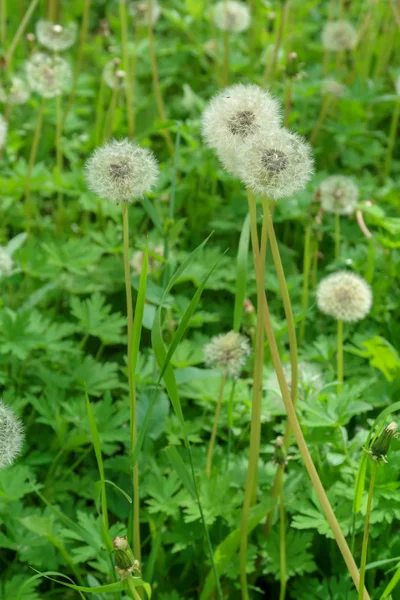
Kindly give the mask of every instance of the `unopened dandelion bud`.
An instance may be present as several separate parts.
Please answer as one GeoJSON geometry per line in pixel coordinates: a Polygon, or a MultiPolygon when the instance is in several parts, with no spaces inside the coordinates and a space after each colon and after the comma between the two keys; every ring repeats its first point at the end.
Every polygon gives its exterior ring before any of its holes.
{"type": "Polygon", "coordinates": [[[335,52],[349,50],[351,50],[355,47],[357,39],[357,33],[351,22],[340,20],[342,21],[333,21],[326,24],[323,30],[322,37],[323,46],[327,50],[335,52]]]}
{"type": "Polygon", "coordinates": [[[296,52],[292,52],[290,53],[289,53],[287,58],[286,69],[285,69],[287,77],[293,78],[297,76],[299,72],[299,65],[298,56],[296,52]]]}
{"type": "Polygon", "coordinates": [[[234,331],[233,331],[213,337],[210,343],[205,346],[204,351],[204,358],[206,365],[220,370],[229,377],[237,378],[245,364],[250,353],[250,346],[246,337],[234,331]]]}
{"type": "Polygon", "coordinates": [[[26,35],[26,40],[30,43],[34,43],[36,39],[36,37],[34,33],[31,32],[26,35]]]}
{"type": "Polygon", "coordinates": [[[120,578],[124,579],[134,573],[140,573],[140,567],[139,562],[135,559],[132,551],[130,547],[126,536],[119,537],[118,536],[113,539],[115,569],[120,578]]]}
{"type": "Polygon", "coordinates": [[[392,439],[395,438],[397,439],[399,435],[397,431],[398,427],[395,422],[391,422],[380,434],[372,445],[370,451],[372,459],[378,462],[382,460],[387,463],[387,455],[389,451],[392,439]]]}
{"type": "Polygon", "coordinates": [[[274,453],[272,457],[272,461],[277,465],[282,466],[280,467],[285,467],[287,463],[287,456],[286,451],[284,445],[284,441],[282,436],[278,436],[275,441],[275,449],[274,453]]]}
{"type": "Polygon", "coordinates": [[[77,35],[77,24],[72,22],[65,27],[47,20],[41,20],[37,23],[36,30],[37,39],[39,43],[46,48],[55,52],[65,51],[75,43],[77,35]]]}
{"type": "Polygon", "coordinates": [[[339,271],[328,276],[322,279],[317,289],[317,304],[320,311],[339,320],[346,322],[355,322],[363,319],[367,316],[371,309],[372,303],[372,292],[370,287],[366,281],[360,276],[354,273],[347,271],[339,271]]]}
{"type": "Polygon", "coordinates": [[[223,31],[228,31],[238,33],[247,30],[250,24],[250,12],[248,7],[244,3],[233,0],[223,0],[215,5],[214,10],[214,22],[217,28],[223,31]]]}
{"type": "Polygon", "coordinates": [[[8,407],[0,400],[0,469],[11,465],[20,453],[24,438],[23,427],[19,419],[15,415],[12,409],[8,407]]]}
{"type": "Polygon", "coordinates": [[[271,33],[274,31],[276,20],[276,12],[269,12],[267,16],[268,20],[267,27],[268,32],[271,33]]]}

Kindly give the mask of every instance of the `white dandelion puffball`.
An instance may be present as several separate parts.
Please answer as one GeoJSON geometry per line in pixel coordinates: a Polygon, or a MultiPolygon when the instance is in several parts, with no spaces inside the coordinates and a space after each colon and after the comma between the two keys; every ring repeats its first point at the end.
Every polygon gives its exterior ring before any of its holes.
{"type": "Polygon", "coordinates": [[[231,0],[226,1],[222,1],[216,4],[213,11],[214,22],[217,28],[223,31],[228,31],[238,33],[247,30],[250,24],[250,12],[248,7],[244,3],[231,0]]]}
{"type": "Polygon", "coordinates": [[[36,36],[39,43],[46,48],[55,52],[65,51],[75,43],[77,36],[77,27],[76,23],[72,22],[65,27],[47,20],[39,20],[36,26],[36,36]]]}
{"type": "Polygon", "coordinates": [[[343,215],[349,215],[353,213],[357,205],[359,197],[359,190],[353,181],[348,177],[340,175],[335,175],[329,177],[322,182],[319,188],[322,210],[332,213],[343,215]]]}
{"type": "Polygon", "coordinates": [[[343,84],[339,82],[334,79],[324,79],[321,84],[321,95],[331,95],[336,98],[341,98],[345,96],[347,92],[347,87],[343,84]]]}
{"type": "Polygon", "coordinates": [[[231,152],[253,136],[262,132],[268,132],[279,127],[281,122],[280,105],[270,94],[254,84],[237,84],[224,89],[212,98],[202,116],[202,134],[207,146],[217,150],[218,155],[231,152]]]}
{"type": "Polygon", "coordinates": [[[314,171],[314,163],[310,145],[299,136],[284,129],[280,129],[267,135],[259,135],[253,138],[243,147],[241,159],[240,176],[244,184],[254,192],[266,195],[275,200],[287,197],[304,188],[314,171]]]}
{"type": "Polygon", "coordinates": [[[115,203],[130,203],[142,197],[146,193],[150,192],[157,181],[159,172],[157,162],[152,153],[127,140],[118,141],[113,140],[97,149],[85,165],[86,177],[88,187],[102,198],[106,198],[115,203]]]}
{"type": "Polygon", "coordinates": [[[229,377],[237,378],[246,362],[247,359],[251,352],[248,339],[244,336],[232,330],[226,334],[221,334],[213,337],[210,343],[204,347],[204,360],[207,366],[220,369],[229,377]]]}
{"type": "Polygon", "coordinates": [[[44,53],[35,53],[26,63],[26,73],[28,82],[31,89],[45,98],[52,98],[59,95],[64,91],[70,88],[72,80],[72,73],[70,67],[66,61],[60,57],[56,56],[51,56],[44,53]]]}
{"type": "Polygon", "coordinates": [[[351,50],[355,47],[357,39],[357,32],[351,23],[347,21],[341,20],[339,21],[333,21],[326,24],[322,33],[322,40],[324,48],[327,50],[335,52],[347,50],[351,50]]]}
{"type": "Polygon", "coordinates": [[[106,63],[102,73],[103,79],[108,87],[112,89],[118,89],[122,88],[125,82],[125,72],[119,68],[120,61],[119,59],[115,59],[106,63]]]}
{"type": "Polygon", "coordinates": [[[354,273],[347,271],[339,271],[322,279],[317,288],[317,304],[320,311],[339,320],[346,322],[354,322],[365,318],[370,311],[372,304],[372,292],[370,287],[362,277],[354,273]]]}
{"type": "Polygon", "coordinates": [[[19,454],[21,450],[24,438],[23,427],[19,419],[15,415],[12,409],[8,408],[0,399],[0,469],[11,465],[19,454]]]}
{"type": "Polygon", "coordinates": [[[11,80],[8,85],[0,86],[0,101],[4,103],[8,102],[9,104],[14,105],[20,105],[25,103],[29,100],[30,94],[30,90],[27,83],[21,78],[16,76],[11,78],[11,80]]]}
{"type": "MultiPolygon", "coordinates": [[[[140,250],[133,252],[132,258],[130,263],[133,270],[135,274],[140,275],[143,265],[144,256],[144,252],[140,250]]],[[[148,256],[148,267],[147,272],[149,274],[155,271],[160,267],[162,263],[149,253],[148,256]]],[[[158,245],[151,248],[153,254],[162,258],[164,253],[164,249],[163,245],[158,245]]]]}
{"type": "Polygon", "coordinates": [[[0,115],[0,149],[4,147],[6,142],[8,127],[7,123],[4,118],[0,115]]]}
{"type": "MultiPolygon", "coordinates": [[[[129,11],[135,23],[141,26],[148,26],[148,5],[147,1],[131,2],[129,6],[129,11]]],[[[156,0],[152,0],[151,15],[151,24],[153,25],[157,22],[161,15],[161,7],[156,0]]]]}
{"type": "Polygon", "coordinates": [[[13,269],[13,260],[12,258],[4,248],[0,246],[0,279],[3,275],[7,275],[11,273],[13,269]]]}

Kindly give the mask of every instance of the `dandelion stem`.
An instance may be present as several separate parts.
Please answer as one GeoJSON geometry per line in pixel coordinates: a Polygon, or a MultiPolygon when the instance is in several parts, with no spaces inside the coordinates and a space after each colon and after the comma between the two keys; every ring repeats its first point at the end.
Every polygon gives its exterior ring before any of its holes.
{"type": "Polygon", "coordinates": [[[208,449],[206,467],[206,475],[209,477],[211,473],[212,463],[212,457],[216,438],[219,420],[223,398],[223,396],[226,380],[226,371],[222,376],[216,410],[214,420],[213,427],[208,449]]]}
{"type": "Polygon", "coordinates": [[[132,580],[132,576],[130,574],[127,578],[129,589],[134,600],[141,600],[141,596],[139,594],[136,590],[132,580]]]}
{"type": "Polygon", "coordinates": [[[122,45],[122,52],[123,68],[125,72],[125,93],[128,123],[129,138],[133,140],[135,127],[135,121],[133,99],[133,89],[131,77],[131,70],[129,62],[128,43],[128,21],[126,5],[126,0],[120,0],[119,7],[121,29],[122,45]]]}
{"type": "Polygon", "coordinates": [[[387,150],[384,167],[384,174],[386,178],[390,174],[391,170],[392,159],[394,146],[397,132],[400,114],[400,96],[396,100],[396,104],[392,114],[391,126],[390,127],[389,137],[387,150]]]}
{"type": "Polygon", "coordinates": [[[232,439],[233,417],[233,402],[235,393],[236,383],[235,378],[232,383],[231,393],[230,394],[228,404],[228,416],[227,420],[228,424],[228,437],[227,460],[227,466],[229,466],[229,462],[232,444],[232,439]]]}
{"type": "MultiPolygon", "coordinates": [[[[122,203],[123,227],[124,270],[127,309],[128,327],[128,375],[130,410],[130,423],[131,453],[132,455],[136,445],[137,431],[136,397],[135,388],[131,366],[132,354],[133,314],[132,292],[130,275],[129,252],[129,221],[127,203],[122,203]]],[[[134,555],[140,563],[141,558],[140,537],[140,512],[139,489],[139,482],[138,461],[133,468],[133,530],[132,535],[134,555]]]]}
{"type": "Polygon", "coordinates": [[[100,85],[97,98],[96,107],[95,132],[95,146],[100,145],[101,141],[101,136],[102,128],[104,113],[104,104],[105,86],[105,82],[102,76],[100,80],[100,85]]]}
{"type": "Polygon", "coordinates": [[[223,65],[222,80],[222,87],[229,85],[230,69],[230,31],[226,30],[223,35],[224,45],[223,65]]]}
{"type": "Polygon", "coordinates": [[[262,82],[263,88],[267,84],[268,80],[271,86],[274,81],[275,76],[277,59],[282,41],[284,32],[288,18],[290,4],[290,0],[286,0],[282,5],[281,16],[279,25],[272,54],[270,58],[267,63],[262,82]]]}
{"type": "MultiPolygon", "coordinates": [[[[56,183],[58,188],[62,187],[61,178],[63,164],[62,147],[61,143],[63,122],[61,95],[56,95],[56,137],[55,141],[56,153],[56,183]]],[[[62,190],[60,188],[57,195],[57,228],[60,233],[62,230],[64,216],[63,197],[62,190]]]]}
{"type": "MultiPolygon", "coordinates": [[[[147,0],[148,14],[148,38],[153,82],[153,86],[157,104],[160,120],[165,123],[167,120],[161,89],[158,72],[157,61],[155,49],[153,26],[152,19],[152,4],[153,0],[147,0]]],[[[174,145],[170,134],[168,130],[161,130],[167,144],[170,155],[173,156],[174,152],[174,145]]]]}
{"type": "Polygon", "coordinates": [[[343,321],[338,319],[337,324],[337,376],[338,382],[337,391],[340,392],[343,386],[343,321]]]}
{"type": "Polygon", "coordinates": [[[363,590],[365,578],[365,573],[367,557],[368,545],[369,534],[370,526],[370,518],[372,505],[373,493],[375,482],[377,467],[377,463],[373,461],[371,471],[371,476],[367,504],[364,528],[364,533],[363,537],[361,557],[360,568],[360,581],[358,591],[358,596],[359,600],[363,600],[363,590]]]}
{"type": "Polygon", "coordinates": [[[25,188],[25,205],[26,227],[27,232],[29,233],[31,229],[32,210],[31,201],[31,181],[32,173],[36,158],[41,134],[45,110],[46,100],[42,98],[41,102],[32,144],[27,169],[25,188]]]}
{"type": "Polygon", "coordinates": [[[0,0],[0,40],[3,47],[6,45],[7,29],[7,0],[0,0]]]}
{"type": "Polygon", "coordinates": [[[288,78],[286,82],[285,89],[285,99],[284,122],[284,126],[287,127],[289,123],[290,112],[292,99],[293,83],[292,78],[288,78]]]}
{"type": "Polygon", "coordinates": [[[280,480],[279,483],[280,493],[279,497],[280,513],[280,589],[279,600],[285,600],[286,590],[286,546],[285,517],[284,494],[284,484],[283,480],[284,474],[284,466],[278,466],[279,476],[280,480]]]}
{"type": "MultiPolygon", "coordinates": [[[[257,286],[257,311],[256,344],[254,363],[250,444],[250,452],[244,496],[240,534],[240,575],[242,599],[248,600],[247,577],[246,570],[247,548],[248,525],[249,511],[253,501],[260,447],[261,431],[262,376],[264,360],[264,327],[262,306],[264,293],[264,272],[265,266],[261,259],[258,243],[256,208],[256,199],[249,190],[248,197],[250,216],[251,235],[257,286]]],[[[263,221],[264,236],[266,239],[266,225],[267,213],[265,213],[263,221]]]]}
{"type": "Polygon", "coordinates": [[[39,0],[32,0],[18,28],[7,52],[5,58],[5,62],[8,68],[10,68],[11,60],[15,50],[28,24],[31,17],[39,2],[39,0]]]}
{"type": "Polygon", "coordinates": [[[88,31],[89,13],[90,8],[91,0],[85,0],[83,8],[81,23],[79,39],[79,45],[72,87],[69,97],[67,105],[64,116],[64,122],[66,119],[75,97],[78,80],[81,71],[83,59],[85,44],[87,36],[88,31]]]}
{"type": "MultiPolygon", "coordinates": [[[[266,325],[267,338],[272,360],[277,376],[284,404],[288,415],[288,419],[292,429],[301,455],[315,491],[341,553],[357,590],[359,585],[359,573],[355,562],[339,524],[333,511],[310,454],[293,405],[291,400],[287,383],[285,377],[272,325],[267,298],[264,292],[263,314],[266,325]]],[[[259,270],[260,256],[257,239],[255,246],[254,257],[256,272],[259,270]]],[[[364,600],[371,600],[367,590],[364,590],[364,600]]]]}
{"type": "Polygon", "coordinates": [[[331,94],[327,94],[322,103],[321,108],[317,122],[311,134],[310,139],[310,144],[314,145],[322,125],[327,115],[332,103],[333,97],[331,94]]]}
{"type": "Polygon", "coordinates": [[[339,260],[340,258],[340,241],[341,237],[340,226],[340,217],[339,213],[335,213],[335,260],[339,260]]]}
{"type": "Polygon", "coordinates": [[[309,284],[309,280],[311,261],[311,254],[310,250],[311,242],[311,225],[308,225],[306,229],[305,236],[304,248],[303,265],[303,277],[302,300],[301,304],[302,308],[302,312],[300,328],[299,335],[299,345],[304,340],[307,311],[308,306],[309,284]]]}
{"type": "Polygon", "coordinates": [[[119,89],[115,88],[112,90],[112,94],[110,103],[109,108],[106,115],[104,126],[103,138],[103,142],[107,141],[112,135],[114,130],[115,122],[114,124],[115,118],[115,113],[118,101],[119,89]]]}

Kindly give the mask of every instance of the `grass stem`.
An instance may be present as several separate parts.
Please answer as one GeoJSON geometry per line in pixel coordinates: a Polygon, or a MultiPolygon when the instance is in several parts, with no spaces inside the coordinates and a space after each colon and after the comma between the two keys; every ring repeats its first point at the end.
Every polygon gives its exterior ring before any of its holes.
{"type": "Polygon", "coordinates": [[[372,505],[373,493],[375,482],[377,467],[377,462],[372,463],[370,484],[369,488],[366,512],[363,537],[361,557],[360,568],[360,580],[358,592],[358,599],[363,600],[363,590],[365,579],[365,573],[367,557],[369,535],[370,525],[370,518],[372,505]]]}
{"type": "Polygon", "coordinates": [[[206,475],[209,477],[211,473],[213,452],[217,433],[219,420],[223,398],[224,391],[226,380],[226,372],[222,376],[217,404],[211,436],[208,449],[206,467],[206,475]]]}
{"type": "Polygon", "coordinates": [[[343,321],[338,319],[337,324],[337,376],[338,382],[337,391],[340,392],[343,386],[343,321]]]}

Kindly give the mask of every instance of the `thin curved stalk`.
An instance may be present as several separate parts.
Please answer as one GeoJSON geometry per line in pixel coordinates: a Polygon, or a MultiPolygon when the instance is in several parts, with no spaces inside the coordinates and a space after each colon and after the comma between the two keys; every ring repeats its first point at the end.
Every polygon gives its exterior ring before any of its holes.
{"type": "Polygon", "coordinates": [[[222,87],[226,87],[229,83],[230,73],[230,31],[226,30],[223,35],[224,49],[223,57],[222,74],[222,87]]]}
{"type": "Polygon", "coordinates": [[[7,0],[0,0],[0,38],[1,44],[4,48],[6,44],[7,32],[7,0]]]}
{"type": "MultiPolygon", "coordinates": [[[[252,248],[255,262],[257,257],[256,279],[257,285],[257,311],[256,344],[254,363],[250,444],[250,451],[245,489],[240,532],[240,576],[242,599],[248,600],[246,565],[249,510],[253,502],[260,447],[261,431],[262,376],[264,360],[264,334],[263,311],[262,307],[264,292],[264,263],[260,263],[260,251],[258,245],[258,240],[256,210],[256,201],[254,195],[249,192],[248,197],[250,216],[252,248]]],[[[263,227],[265,231],[266,223],[266,215],[264,215],[263,227]]]]}
{"type": "Polygon", "coordinates": [[[129,63],[128,42],[128,20],[126,4],[126,0],[120,0],[119,5],[120,22],[121,26],[122,48],[122,58],[123,68],[125,72],[125,93],[128,123],[129,138],[133,140],[135,127],[135,121],[133,101],[133,89],[131,77],[131,68],[129,63]]]}
{"type": "Polygon", "coordinates": [[[33,169],[36,159],[43,123],[46,103],[45,98],[42,98],[40,106],[30,154],[28,163],[25,186],[25,205],[26,227],[27,232],[29,233],[31,229],[32,210],[31,201],[31,178],[33,169]]]}
{"type": "MultiPolygon", "coordinates": [[[[266,324],[267,339],[269,346],[273,365],[276,372],[284,404],[288,415],[288,419],[296,440],[301,455],[315,491],[324,513],[349,572],[357,589],[359,585],[359,576],[358,569],[329,501],[314,464],[298,420],[295,409],[291,401],[290,394],[281,362],[273,328],[266,295],[264,293],[264,302],[263,306],[264,320],[266,324]]],[[[255,265],[256,271],[260,269],[260,257],[257,239],[257,244],[255,244],[255,265]]],[[[370,600],[370,596],[365,588],[363,600],[370,600]]]]}
{"type": "MultiPolygon", "coordinates": [[[[62,145],[62,134],[63,120],[61,99],[61,95],[56,96],[56,135],[55,139],[56,155],[56,161],[57,183],[60,188],[61,186],[61,177],[63,166],[62,145]]],[[[60,233],[62,231],[64,216],[63,195],[60,189],[57,194],[57,228],[60,233]]]]}
{"type": "Polygon", "coordinates": [[[337,324],[337,376],[338,382],[337,391],[340,392],[343,386],[343,321],[338,319],[337,324]]]}
{"type": "Polygon", "coordinates": [[[216,410],[215,413],[213,427],[209,444],[207,456],[206,467],[206,475],[209,477],[211,473],[213,452],[217,433],[219,420],[221,409],[223,397],[224,390],[226,381],[226,372],[222,375],[220,387],[216,410]]]}
{"type": "Polygon", "coordinates": [[[88,31],[89,13],[90,8],[91,0],[84,0],[79,39],[79,45],[72,87],[69,97],[66,109],[64,115],[64,122],[66,119],[75,97],[78,80],[81,70],[83,61],[84,49],[88,31]]]}
{"type": "Polygon", "coordinates": [[[130,574],[127,578],[128,582],[128,586],[131,593],[133,599],[136,600],[141,600],[141,597],[133,584],[132,577],[130,574]]]}
{"type": "MultiPolygon", "coordinates": [[[[128,326],[128,378],[129,390],[130,412],[130,426],[131,448],[132,453],[136,445],[137,431],[137,423],[136,400],[135,386],[131,368],[133,321],[133,313],[132,292],[130,274],[129,251],[129,224],[127,203],[122,204],[123,228],[124,268],[126,298],[128,326]]],[[[136,462],[133,471],[133,516],[132,520],[133,524],[133,531],[132,535],[133,543],[133,551],[136,558],[140,563],[141,558],[140,529],[140,512],[139,489],[139,481],[138,462],[136,462]]]]}
{"type": "Polygon", "coordinates": [[[109,108],[106,115],[104,126],[103,138],[103,142],[107,141],[112,135],[114,130],[115,122],[115,113],[118,101],[119,89],[115,88],[112,90],[112,94],[110,103],[109,108]]]}
{"type": "Polygon", "coordinates": [[[336,213],[335,216],[335,260],[339,260],[340,258],[340,242],[341,238],[340,225],[340,217],[339,213],[336,213]]]}
{"type": "MultiPolygon", "coordinates": [[[[148,14],[148,36],[150,57],[154,91],[156,99],[160,120],[166,123],[167,119],[161,89],[158,72],[157,60],[156,56],[154,38],[152,19],[152,0],[147,0],[148,14]]],[[[168,130],[163,130],[162,132],[168,147],[171,157],[174,153],[174,145],[170,134],[168,130]]]]}
{"type": "Polygon", "coordinates": [[[289,123],[290,112],[292,100],[293,82],[292,78],[289,77],[286,82],[285,91],[285,98],[284,121],[284,126],[287,127],[289,123]]]}
{"type": "Polygon", "coordinates": [[[290,0],[286,0],[282,6],[281,18],[278,29],[272,54],[270,59],[267,63],[262,82],[263,87],[267,84],[268,80],[271,86],[274,81],[275,76],[277,59],[278,55],[281,45],[286,24],[288,19],[290,3],[290,0]]]}
{"type": "Polygon", "coordinates": [[[39,0],[32,0],[18,28],[7,52],[5,56],[5,61],[8,69],[10,66],[12,57],[17,46],[29,22],[31,17],[39,2],[39,0]]]}
{"type": "Polygon", "coordinates": [[[400,113],[400,98],[397,98],[395,107],[392,116],[389,137],[387,151],[385,159],[384,170],[384,174],[386,177],[390,174],[392,161],[393,151],[394,147],[398,128],[400,113]]]}
{"type": "Polygon", "coordinates": [[[373,493],[375,482],[377,468],[377,464],[376,462],[372,464],[370,484],[369,488],[367,504],[363,538],[361,557],[360,570],[360,582],[359,586],[358,595],[359,600],[363,600],[363,588],[365,580],[365,573],[367,557],[369,535],[370,525],[370,518],[372,505],[373,493]]]}
{"type": "Polygon", "coordinates": [[[310,250],[311,244],[311,225],[308,225],[306,229],[305,236],[304,248],[303,265],[303,278],[302,299],[301,303],[302,309],[302,313],[299,334],[299,344],[301,344],[304,339],[305,333],[306,320],[308,305],[309,286],[309,282],[311,259],[311,254],[310,250]]]}
{"type": "Polygon", "coordinates": [[[284,492],[283,478],[284,476],[284,468],[281,466],[279,466],[280,476],[280,494],[279,498],[280,516],[280,589],[279,600],[285,600],[286,590],[286,583],[287,579],[286,574],[286,542],[285,519],[284,492]]]}

